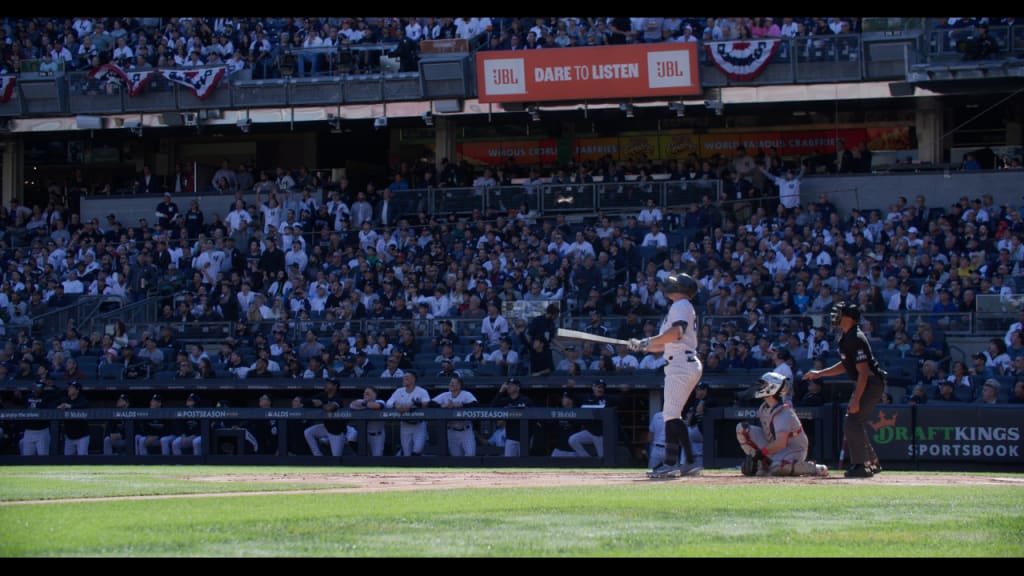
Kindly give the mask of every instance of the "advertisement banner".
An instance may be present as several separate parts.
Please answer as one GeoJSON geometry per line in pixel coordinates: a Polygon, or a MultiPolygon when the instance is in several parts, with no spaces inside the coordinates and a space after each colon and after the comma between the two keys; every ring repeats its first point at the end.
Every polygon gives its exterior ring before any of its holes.
{"type": "Polygon", "coordinates": [[[613,159],[618,160],[620,155],[620,144],[618,138],[577,138],[573,148],[575,161],[598,160],[610,154],[613,159]]]}
{"type": "Polygon", "coordinates": [[[483,103],[500,102],[531,102],[644,97],[675,97],[702,93],[698,76],[697,45],[691,42],[529,50],[477,52],[478,100],[483,103]]]}
{"type": "Polygon", "coordinates": [[[1003,463],[1020,462],[1024,447],[1022,436],[1024,410],[986,406],[953,405],[943,406],[929,404],[914,408],[910,406],[883,406],[876,408],[876,415],[867,423],[872,431],[871,439],[881,461],[947,461],[1003,463]],[[916,418],[911,415],[916,409],[916,418]]]}
{"type": "Polygon", "coordinates": [[[907,125],[900,127],[889,127],[865,128],[865,137],[868,144],[868,148],[873,151],[878,150],[907,150],[911,149],[911,140],[910,129],[907,125]]]}
{"type": "Polygon", "coordinates": [[[1022,433],[1024,426],[1024,410],[1010,408],[963,406],[935,407],[930,403],[918,410],[914,431],[915,444],[913,448],[915,457],[922,461],[953,461],[1007,463],[1020,463],[1024,448],[1022,433]]]}
{"type": "MultiPolygon", "coordinates": [[[[881,462],[907,461],[912,459],[913,438],[910,432],[912,425],[913,407],[909,405],[886,405],[876,407],[874,416],[868,420],[867,424],[874,448],[881,462]]],[[[842,423],[838,429],[842,435],[842,423]]]]}
{"type": "Polygon", "coordinates": [[[457,144],[457,150],[459,157],[475,165],[496,165],[504,163],[507,158],[513,158],[517,164],[522,166],[541,163],[549,165],[557,161],[557,141],[552,138],[542,140],[493,141],[481,142],[465,142],[457,144]]]}
{"type": "Polygon", "coordinates": [[[659,138],[659,158],[664,160],[675,159],[686,159],[690,153],[700,155],[700,137],[694,133],[676,132],[667,132],[661,134],[659,138]]]}
{"type": "Polygon", "coordinates": [[[659,149],[658,135],[653,134],[635,134],[631,135],[624,135],[619,138],[620,146],[620,160],[632,160],[641,161],[647,159],[656,159],[659,149]]]}
{"type": "Polygon", "coordinates": [[[771,147],[777,148],[782,156],[808,156],[835,152],[839,143],[851,150],[860,146],[861,142],[867,142],[870,150],[906,150],[910,148],[910,127],[884,127],[882,128],[854,128],[781,131],[738,132],[701,135],[699,156],[708,157],[718,154],[725,156],[736,156],[736,148],[741,144],[745,147],[748,154],[755,155],[761,150],[768,152],[771,147]]]}

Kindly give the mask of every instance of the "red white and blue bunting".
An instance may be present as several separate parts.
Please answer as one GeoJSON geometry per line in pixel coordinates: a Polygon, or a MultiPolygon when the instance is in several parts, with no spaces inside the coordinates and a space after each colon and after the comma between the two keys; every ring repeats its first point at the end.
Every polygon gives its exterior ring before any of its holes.
{"type": "Polygon", "coordinates": [[[10,100],[13,94],[13,90],[16,82],[16,76],[10,75],[3,76],[0,76],[0,103],[4,103],[10,100]]]}
{"type": "Polygon", "coordinates": [[[167,79],[190,88],[197,97],[202,100],[209,96],[213,89],[226,72],[226,67],[219,67],[188,69],[188,70],[165,69],[160,70],[160,74],[167,79]]]}
{"type": "Polygon", "coordinates": [[[149,81],[156,72],[155,70],[129,71],[126,72],[115,64],[109,63],[101,66],[95,69],[90,72],[90,77],[101,80],[106,79],[109,81],[118,81],[126,87],[130,97],[135,97],[149,81]]]}
{"type": "Polygon", "coordinates": [[[746,81],[754,79],[761,74],[777,51],[780,43],[779,39],[760,39],[752,41],[740,41],[714,42],[705,44],[707,54],[716,67],[720,70],[730,79],[736,81],[746,81]]]}

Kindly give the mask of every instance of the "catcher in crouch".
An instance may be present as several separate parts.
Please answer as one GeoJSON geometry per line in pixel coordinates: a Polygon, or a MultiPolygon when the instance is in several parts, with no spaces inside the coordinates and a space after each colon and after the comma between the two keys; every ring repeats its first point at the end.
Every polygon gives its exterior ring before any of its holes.
{"type": "Polygon", "coordinates": [[[798,476],[802,475],[829,476],[828,467],[807,460],[808,440],[801,423],[791,405],[783,402],[782,393],[786,390],[789,378],[776,372],[767,372],[760,377],[754,397],[765,399],[758,410],[759,426],[745,422],[739,423],[736,430],[740,447],[746,455],[741,470],[744,475],[798,476]]]}

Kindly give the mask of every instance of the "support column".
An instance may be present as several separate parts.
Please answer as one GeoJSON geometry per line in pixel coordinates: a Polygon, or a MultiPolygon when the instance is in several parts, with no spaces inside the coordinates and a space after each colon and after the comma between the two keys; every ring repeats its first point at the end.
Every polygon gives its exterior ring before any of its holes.
{"type": "Polygon", "coordinates": [[[456,145],[458,125],[454,116],[438,115],[434,115],[435,141],[435,153],[434,157],[435,169],[439,171],[442,159],[447,158],[453,163],[457,162],[456,155],[456,145]]]}
{"type": "Polygon", "coordinates": [[[950,147],[948,141],[939,141],[943,134],[944,124],[943,112],[939,98],[928,97],[916,99],[916,106],[915,123],[919,154],[919,161],[923,163],[939,163],[944,161],[944,151],[950,147]]]}
{"type": "Polygon", "coordinates": [[[2,180],[0,180],[0,189],[2,189],[2,203],[7,206],[13,198],[23,199],[23,188],[24,160],[23,141],[19,138],[5,140],[3,144],[2,160],[2,180]]]}
{"type": "Polygon", "coordinates": [[[1018,146],[1024,143],[1024,122],[1022,122],[1020,114],[1024,113],[1024,104],[1015,100],[1007,104],[1006,123],[1005,121],[1006,131],[1006,145],[1011,146],[1018,146]]]}

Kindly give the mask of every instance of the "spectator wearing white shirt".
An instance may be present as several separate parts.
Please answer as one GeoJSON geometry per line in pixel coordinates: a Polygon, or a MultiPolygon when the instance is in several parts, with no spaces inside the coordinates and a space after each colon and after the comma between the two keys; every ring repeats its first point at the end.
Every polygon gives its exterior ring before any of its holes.
{"type": "Polygon", "coordinates": [[[507,319],[499,314],[498,308],[494,303],[490,303],[487,308],[488,314],[481,322],[481,331],[482,337],[486,345],[490,348],[498,347],[502,336],[508,333],[510,328],[507,319]]]}
{"type": "Polygon", "coordinates": [[[70,295],[83,294],[85,290],[83,283],[78,278],[77,270],[71,269],[69,272],[69,279],[62,282],[65,294],[70,295]]]}
{"type": "Polygon", "coordinates": [[[611,358],[617,372],[621,372],[630,373],[639,368],[639,361],[631,354],[630,354],[626,346],[621,344],[617,346],[617,354],[611,358]]]}
{"type": "Polygon", "coordinates": [[[292,249],[285,256],[286,269],[290,269],[293,264],[297,264],[300,273],[304,272],[308,264],[308,257],[302,246],[302,243],[297,239],[292,241],[292,249]]]}
{"type": "Polygon", "coordinates": [[[908,311],[917,309],[916,300],[916,296],[910,292],[910,283],[906,281],[900,282],[899,293],[892,295],[888,302],[887,309],[891,311],[908,311]]]}
{"type": "Polygon", "coordinates": [[[570,245],[569,254],[575,261],[580,262],[587,256],[594,258],[597,258],[592,244],[585,239],[583,232],[577,232],[575,241],[570,245]]]}
{"type": "Polygon", "coordinates": [[[639,362],[639,369],[646,370],[656,370],[662,366],[666,365],[667,363],[662,352],[657,353],[649,353],[639,362]]]}
{"type": "Polygon", "coordinates": [[[644,237],[641,246],[646,247],[667,248],[668,244],[667,237],[664,233],[660,231],[660,226],[656,223],[652,223],[650,226],[650,230],[644,237]]]}
{"type": "Polygon", "coordinates": [[[415,42],[419,42],[423,36],[423,28],[418,18],[411,18],[409,22],[405,27],[405,31],[406,37],[415,42]]]}
{"type": "Polygon", "coordinates": [[[502,375],[515,375],[520,359],[518,352],[511,347],[512,341],[507,335],[501,338],[499,348],[487,355],[487,361],[494,363],[501,369],[502,375]]]}
{"type": "Polygon", "coordinates": [[[654,198],[647,198],[647,204],[637,217],[637,221],[644,225],[649,225],[662,222],[664,218],[661,211],[654,203],[654,198]]]}
{"type": "MultiPolygon", "coordinates": [[[[386,367],[380,374],[380,378],[385,379],[400,379],[404,377],[406,373],[399,366],[398,358],[392,355],[387,358],[386,367]]],[[[389,399],[388,407],[391,407],[391,402],[389,399]]]]}
{"type": "Polygon", "coordinates": [[[112,59],[121,66],[125,66],[134,59],[134,52],[131,47],[127,45],[124,37],[122,37],[117,39],[117,45],[113,51],[112,59]]]}

